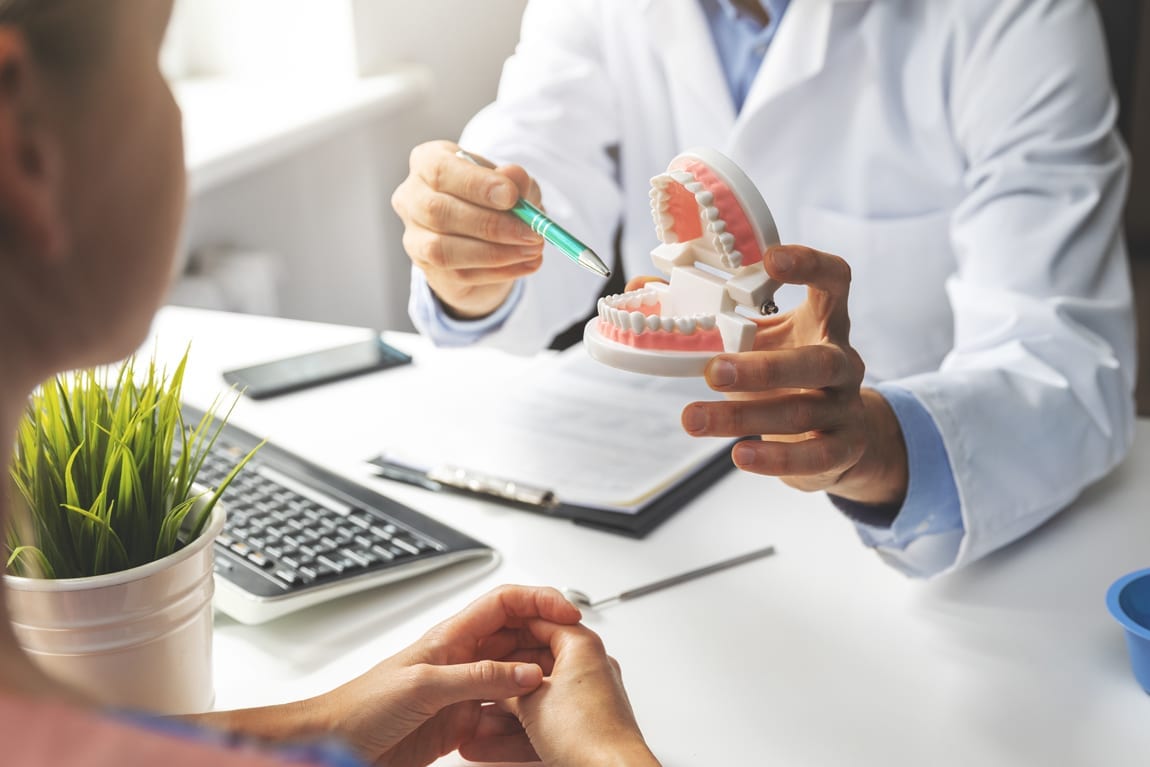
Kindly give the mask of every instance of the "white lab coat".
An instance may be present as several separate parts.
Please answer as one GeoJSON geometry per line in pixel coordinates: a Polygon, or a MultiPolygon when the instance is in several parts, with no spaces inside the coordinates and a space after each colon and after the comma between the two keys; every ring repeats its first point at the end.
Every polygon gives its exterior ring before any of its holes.
{"type": "MultiPolygon", "coordinates": [[[[695,0],[530,0],[524,17],[521,42],[504,69],[498,100],[470,123],[460,143],[503,162],[519,162],[539,180],[548,212],[601,254],[610,254],[616,225],[623,225],[623,266],[628,275],[653,273],[649,252],[656,242],[648,206],[649,181],[683,148],[712,145],[745,168],[771,207],[782,238],[841,255],[852,265],[852,341],[866,362],[869,382],[893,381],[914,393],[932,415],[944,439],[961,500],[965,534],[956,565],[977,558],[1040,525],[1123,458],[1132,438],[1135,358],[1132,299],[1120,222],[1127,177],[1127,155],[1113,129],[1116,114],[1099,22],[1090,0],[792,0],[740,114],[736,115],[702,11],[695,0]]],[[[514,351],[534,351],[592,307],[602,283],[553,253],[529,280],[515,312],[485,341],[514,351]]],[[[803,298],[799,288],[788,288],[784,308],[803,298]]]]}

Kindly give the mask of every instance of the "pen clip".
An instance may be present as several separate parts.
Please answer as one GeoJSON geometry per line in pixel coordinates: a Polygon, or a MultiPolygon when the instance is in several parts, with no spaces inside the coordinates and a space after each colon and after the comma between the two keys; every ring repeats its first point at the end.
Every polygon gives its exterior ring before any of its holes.
{"type": "Polygon", "coordinates": [[[529,506],[544,508],[555,506],[557,502],[553,491],[453,466],[443,466],[430,469],[426,475],[428,480],[447,486],[475,494],[492,496],[504,500],[529,506]]]}
{"type": "Polygon", "coordinates": [[[428,468],[393,452],[384,452],[371,461],[378,473],[386,478],[419,486],[434,491],[448,489],[468,494],[492,497],[507,502],[547,510],[559,504],[553,491],[524,483],[454,466],[440,466],[428,468]]]}

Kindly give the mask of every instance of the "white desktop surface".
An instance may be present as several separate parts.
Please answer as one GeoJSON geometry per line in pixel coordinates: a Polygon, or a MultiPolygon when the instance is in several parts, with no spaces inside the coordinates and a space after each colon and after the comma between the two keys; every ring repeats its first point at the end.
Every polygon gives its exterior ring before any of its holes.
{"type": "MultiPolygon", "coordinates": [[[[1020,765],[1115,767],[1150,764],[1150,700],[1131,676],[1122,631],[1105,610],[1105,590],[1120,575],[1150,565],[1150,421],[1140,420],[1133,452],[1122,467],[1032,536],[957,573],[927,582],[908,580],[859,544],[852,527],[821,494],[802,494],[772,479],[733,472],[640,542],[480,501],[373,479],[362,460],[380,449],[383,434],[419,428],[419,415],[439,397],[467,397],[468,380],[489,366],[527,363],[487,350],[434,350],[414,335],[388,334],[388,341],[414,355],[415,364],[263,402],[240,401],[233,421],[328,466],[361,476],[376,488],[495,547],[503,557],[497,568],[460,582],[460,573],[432,576],[343,599],[259,626],[245,626],[216,614],[215,677],[219,709],[271,703],[328,690],[399,649],[485,591],[504,582],[575,586],[597,598],[767,544],[775,544],[778,555],[585,615],[621,665],[642,729],[665,767],[774,765],[809,767],[1020,765]]],[[[368,330],[167,307],[154,325],[161,356],[175,360],[192,339],[185,398],[202,406],[225,388],[220,370],[365,337],[368,330]]],[[[465,763],[451,755],[442,765],[465,763]]]]}

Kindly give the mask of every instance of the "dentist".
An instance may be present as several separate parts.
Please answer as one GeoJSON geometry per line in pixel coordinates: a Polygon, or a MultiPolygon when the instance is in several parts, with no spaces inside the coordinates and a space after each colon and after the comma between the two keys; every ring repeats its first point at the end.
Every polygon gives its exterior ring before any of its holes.
{"type": "Polygon", "coordinates": [[[392,196],[413,265],[411,316],[420,330],[441,345],[485,344],[531,353],[590,312],[604,284],[570,265],[507,212],[520,194],[545,209],[600,254],[611,253],[619,230],[621,269],[631,278],[651,271],[649,252],[656,243],[648,206],[649,180],[684,148],[710,145],[736,160],[762,191],[788,244],[771,249],[763,266],[788,286],[777,296],[784,314],[763,321],[753,352],[719,355],[706,369],[709,386],[729,397],[686,407],[683,426],[695,436],[762,436],[733,448],[736,465],[803,489],[823,491],[853,520],[864,543],[907,574],[927,577],[971,562],[1041,525],[1125,457],[1133,435],[1134,318],[1121,224],[1129,161],[1115,130],[1116,111],[1099,17],[1088,0],[605,0],[529,0],[518,48],[505,66],[497,100],[472,120],[459,143],[503,165],[492,171],[459,160],[454,142],[430,142],[412,151],[410,176],[392,196]]]}

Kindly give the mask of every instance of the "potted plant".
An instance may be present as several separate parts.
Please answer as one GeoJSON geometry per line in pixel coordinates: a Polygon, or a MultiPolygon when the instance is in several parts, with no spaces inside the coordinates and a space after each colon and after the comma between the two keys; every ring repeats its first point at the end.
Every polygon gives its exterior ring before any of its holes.
{"type": "Polygon", "coordinates": [[[11,476],[16,490],[7,536],[6,579],[14,629],[22,646],[45,670],[107,705],[169,713],[188,713],[209,709],[214,699],[211,666],[213,571],[213,541],[225,523],[219,497],[255,451],[244,457],[217,488],[203,489],[194,481],[232,410],[218,417],[219,398],[197,424],[187,424],[180,409],[187,352],[171,376],[151,362],[145,374],[138,376],[134,356],[114,372],[107,369],[79,371],[55,377],[33,395],[20,425],[11,476]]]}

